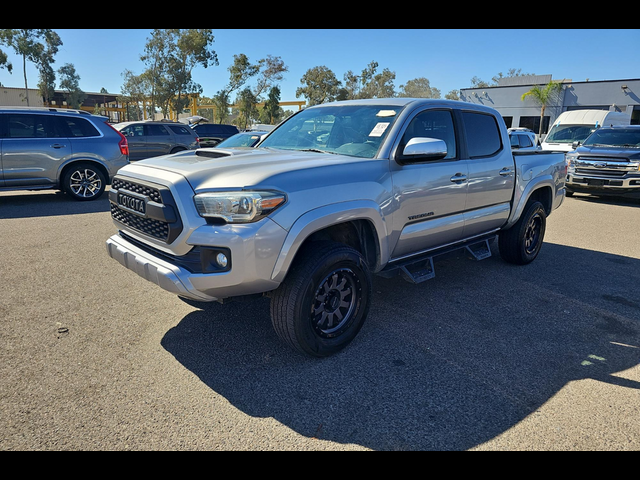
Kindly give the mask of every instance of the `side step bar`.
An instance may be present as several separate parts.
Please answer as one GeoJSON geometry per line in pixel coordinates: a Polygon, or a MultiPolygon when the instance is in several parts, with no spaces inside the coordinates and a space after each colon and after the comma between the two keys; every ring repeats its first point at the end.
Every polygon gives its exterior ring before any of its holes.
{"type": "Polygon", "coordinates": [[[474,239],[467,242],[444,248],[431,251],[419,256],[407,259],[391,265],[382,270],[379,274],[384,277],[391,277],[399,273],[409,282],[417,284],[435,277],[434,260],[435,257],[453,252],[459,250],[464,249],[476,260],[481,260],[492,256],[490,243],[497,238],[497,234],[480,239],[474,239]]]}

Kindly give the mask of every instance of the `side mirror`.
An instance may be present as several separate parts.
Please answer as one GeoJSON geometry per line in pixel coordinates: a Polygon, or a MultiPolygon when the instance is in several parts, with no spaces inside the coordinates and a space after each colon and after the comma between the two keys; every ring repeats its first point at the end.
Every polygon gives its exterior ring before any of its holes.
{"type": "Polygon", "coordinates": [[[581,141],[574,141],[572,144],[572,148],[575,149],[580,146],[581,141]]]}
{"type": "Polygon", "coordinates": [[[414,137],[408,141],[402,153],[402,158],[398,160],[400,164],[413,163],[429,160],[437,160],[445,158],[447,154],[447,145],[443,140],[423,137],[414,137]]]}

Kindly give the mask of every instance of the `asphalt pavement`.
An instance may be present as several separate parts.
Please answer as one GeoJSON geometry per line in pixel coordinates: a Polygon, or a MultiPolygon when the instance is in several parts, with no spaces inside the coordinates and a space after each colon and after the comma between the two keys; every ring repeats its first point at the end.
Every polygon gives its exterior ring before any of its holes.
{"type": "Polygon", "coordinates": [[[618,199],[606,200],[576,194],[549,217],[543,250],[532,264],[519,267],[503,262],[495,244],[492,257],[477,262],[460,253],[435,261],[436,278],[416,286],[400,278],[374,278],[372,311],[356,340],[340,354],[321,360],[302,357],[279,342],[270,324],[268,299],[193,306],[145,281],[107,256],[105,240],[117,230],[110,220],[107,195],[94,202],[78,203],[56,192],[0,192],[0,402],[0,450],[264,450],[268,451],[549,450],[577,451],[640,450],[640,203],[618,199]]]}

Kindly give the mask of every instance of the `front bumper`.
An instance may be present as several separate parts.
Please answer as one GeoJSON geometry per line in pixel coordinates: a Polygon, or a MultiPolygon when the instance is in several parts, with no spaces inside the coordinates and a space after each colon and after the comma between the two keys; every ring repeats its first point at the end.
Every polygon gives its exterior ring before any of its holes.
{"type": "Polygon", "coordinates": [[[187,240],[190,245],[210,248],[218,246],[229,252],[231,266],[228,270],[214,273],[202,273],[189,268],[188,262],[177,261],[183,257],[177,257],[172,261],[171,256],[157,252],[141,243],[118,234],[111,236],[106,242],[107,253],[124,266],[149,281],[174,294],[194,300],[209,302],[237,296],[266,292],[278,287],[279,283],[271,279],[275,263],[285,239],[287,232],[270,219],[264,219],[256,224],[215,226],[205,225],[196,229],[187,240]]]}
{"type": "Polygon", "coordinates": [[[623,177],[612,177],[597,175],[588,175],[576,173],[569,173],[567,177],[566,184],[567,189],[571,192],[594,193],[618,195],[640,193],[640,175],[626,175],[623,177]]]}

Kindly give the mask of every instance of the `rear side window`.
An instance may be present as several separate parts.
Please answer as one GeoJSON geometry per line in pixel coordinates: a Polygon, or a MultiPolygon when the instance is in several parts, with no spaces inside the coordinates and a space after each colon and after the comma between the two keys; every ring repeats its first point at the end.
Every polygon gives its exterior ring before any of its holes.
{"type": "Polygon", "coordinates": [[[170,133],[161,125],[145,125],[145,131],[146,135],[153,136],[157,136],[170,135],[170,133]]]}
{"type": "Polygon", "coordinates": [[[532,147],[533,145],[531,138],[527,135],[519,135],[519,145],[521,148],[525,148],[532,147]]]}
{"type": "Polygon", "coordinates": [[[86,119],[73,117],[64,117],[60,116],[61,121],[67,126],[70,132],[69,135],[71,137],[93,137],[100,136],[100,132],[96,129],[94,125],[86,119]]]}
{"type": "Polygon", "coordinates": [[[174,134],[181,135],[193,135],[192,131],[190,128],[182,126],[176,125],[171,125],[170,124],[169,129],[173,131],[174,134]]]}
{"type": "Polygon", "coordinates": [[[467,144],[470,158],[489,156],[493,155],[499,151],[502,146],[500,132],[498,125],[494,116],[489,114],[470,112],[463,112],[464,126],[467,140],[467,144]]]}
{"type": "Polygon", "coordinates": [[[6,136],[9,138],[55,138],[63,136],[52,115],[20,114],[13,114],[11,113],[6,115],[6,136]]]}

